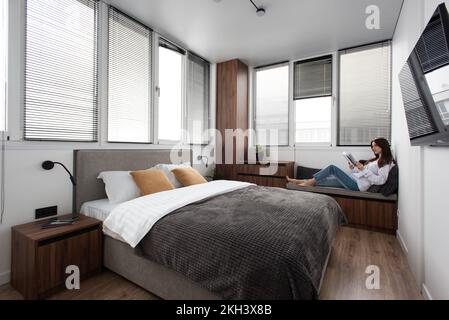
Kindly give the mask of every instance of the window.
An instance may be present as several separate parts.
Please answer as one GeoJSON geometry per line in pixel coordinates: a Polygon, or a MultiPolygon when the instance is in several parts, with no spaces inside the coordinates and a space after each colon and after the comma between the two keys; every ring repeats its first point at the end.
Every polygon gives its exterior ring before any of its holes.
{"type": "Polygon", "coordinates": [[[331,126],[332,92],[332,56],[327,56],[298,62],[294,63],[294,89],[295,123],[296,127],[295,131],[295,143],[300,144],[320,144],[322,143],[331,144],[331,126]]]}
{"type": "Polygon", "coordinates": [[[255,84],[256,88],[255,97],[255,125],[257,144],[266,145],[273,145],[284,146],[289,144],[288,136],[289,130],[289,110],[288,106],[289,94],[289,69],[288,64],[279,65],[256,69],[255,78],[255,84]],[[272,141],[273,137],[270,138],[270,130],[277,130],[277,141],[272,141]]]}
{"type": "Polygon", "coordinates": [[[111,7],[109,11],[109,87],[108,94],[109,98],[108,107],[108,142],[125,142],[150,143],[150,136],[151,74],[151,30],[111,7]]]}
{"type": "Polygon", "coordinates": [[[182,138],[182,121],[183,99],[183,65],[184,51],[161,39],[159,46],[159,81],[158,120],[158,137],[159,141],[180,141],[182,138]]]}
{"type": "Polygon", "coordinates": [[[188,143],[197,144],[207,144],[209,140],[207,133],[207,129],[209,129],[209,92],[210,70],[210,63],[193,54],[188,53],[187,58],[188,62],[187,79],[187,119],[188,143]]]}
{"type": "Polygon", "coordinates": [[[447,106],[449,105],[449,82],[448,84],[449,76],[449,61],[446,61],[447,65],[439,67],[439,68],[428,72],[425,76],[430,91],[436,104],[438,111],[443,122],[445,126],[449,126],[449,118],[447,110],[447,106]]]}
{"type": "Polygon", "coordinates": [[[25,113],[24,136],[28,140],[97,141],[97,136],[97,19],[97,2],[90,0],[67,0],[53,1],[27,0],[26,23],[25,113]]]}
{"type": "Polygon", "coordinates": [[[441,117],[444,124],[445,125],[449,125],[449,98],[448,100],[442,101],[437,103],[437,107],[441,117]]]}
{"type": "Polygon", "coordinates": [[[7,0],[0,0],[0,132],[6,131],[6,100],[7,66],[8,35],[7,32],[8,11],[7,0]]]}
{"type": "Polygon", "coordinates": [[[339,145],[368,145],[373,138],[380,137],[384,137],[390,140],[390,131],[391,123],[390,112],[391,72],[391,46],[390,42],[382,42],[384,43],[370,45],[346,50],[340,52],[340,90],[339,97],[340,101],[339,106],[339,145]]]}

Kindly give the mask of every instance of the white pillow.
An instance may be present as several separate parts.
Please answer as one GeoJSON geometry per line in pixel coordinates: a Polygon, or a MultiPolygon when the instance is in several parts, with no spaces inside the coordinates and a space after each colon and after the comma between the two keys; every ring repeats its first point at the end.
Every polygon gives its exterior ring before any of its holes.
{"type": "Polygon", "coordinates": [[[172,170],[176,168],[180,168],[191,167],[189,163],[185,163],[181,164],[158,164],[152,168],[162,170],[165,174],[174,187],[177,188],[183,187],[183,185],[177,180],[175,176],[171,171],[172,170]]]}
{"type": "Polygon", "coordinates": [[[101,172],[97,178],[102,179],[105,184],[105,190],[109,200],[112,204],[116,203],[120,203],[134,199],[141,196],[141,193],[130,174],[130,171],[104,171],[106,172],[101,172]]]}

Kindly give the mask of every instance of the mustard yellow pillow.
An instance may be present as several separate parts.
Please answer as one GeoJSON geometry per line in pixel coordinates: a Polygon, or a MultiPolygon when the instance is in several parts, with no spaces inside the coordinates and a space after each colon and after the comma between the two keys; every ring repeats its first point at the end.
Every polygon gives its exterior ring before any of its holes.
{"type": "Polygon", "coordinates": [[[171,183],[166,176],[163,171],[154,169],[149,169],[147,170],[143,170],[130,172],[130,173],[139,189],[143,195],[147,195],[163,191],[170,190],[174,189],[174,187],[171,183]]]}
{"type": "Polygon", "coordinates": [[[207,180],[193,168],[188,167],[186,168],[176,168],[170,171],[175,175],[175,176],[178,181],[184,186],[196,185],[197,184],[207,183],[207,180]]]}

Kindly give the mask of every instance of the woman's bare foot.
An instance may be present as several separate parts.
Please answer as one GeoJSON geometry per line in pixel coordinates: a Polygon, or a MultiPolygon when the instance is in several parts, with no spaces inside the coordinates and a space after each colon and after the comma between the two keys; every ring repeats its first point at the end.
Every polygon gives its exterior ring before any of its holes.
{"type": "Polygon", "coordinates": [[[287,182],[296,184],[300,184],[304,183],[305,180],[295,179],[291,178],[287,176],[286,177],[287,182]]]}
{"type": "Polygon", "coordinates": [[[306,186],[314,186],[316,185],[316,181],[314,178],[312,179],[303,180],[305,181],[299,185],[306,186]]]}

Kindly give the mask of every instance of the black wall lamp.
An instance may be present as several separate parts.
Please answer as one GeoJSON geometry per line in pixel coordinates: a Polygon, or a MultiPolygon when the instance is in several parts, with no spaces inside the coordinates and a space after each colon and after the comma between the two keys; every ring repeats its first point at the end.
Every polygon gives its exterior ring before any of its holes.
{"type": "Polygon", "coordinates": [[[75,180],[73,176],[70,172],[65,166],[65,165],[59,162],[54,162],[49,160],[42,162],[42,168],[46,170],[50,170],[53,169],[55,164],[62,166],[69,175],[71,181],[74,186],[76,185],[76,184],[75,180]]]}
{"type": "Polygon", "coordinates": [[[201,160],[200,161],[204,158],[206,159],[205,164],[206,169],[208,166],[208,157],[206,156],[199,155],[197,158],[197,160],[201,160]]]}

